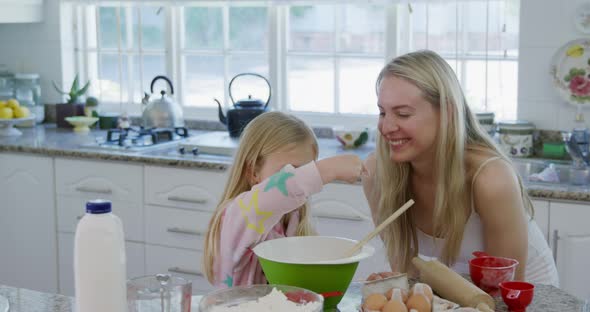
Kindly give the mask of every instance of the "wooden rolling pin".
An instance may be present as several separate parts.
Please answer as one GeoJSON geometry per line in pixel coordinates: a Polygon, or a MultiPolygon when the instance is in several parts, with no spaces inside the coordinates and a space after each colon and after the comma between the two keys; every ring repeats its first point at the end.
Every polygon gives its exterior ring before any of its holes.
{"type": "Polygon", "coordinates": [[[455,272],[445,265],[436,260],[426,261],[418,257],[416,257],[411,261],[420,273],[420,280],[425,283],[431,286],[436,293],[443,298],[456,303],[464,307],[472,307],[484,312],[489,312],[494,311],[495,307],[494,299],[488,294],[477,287],[455,272]]]}

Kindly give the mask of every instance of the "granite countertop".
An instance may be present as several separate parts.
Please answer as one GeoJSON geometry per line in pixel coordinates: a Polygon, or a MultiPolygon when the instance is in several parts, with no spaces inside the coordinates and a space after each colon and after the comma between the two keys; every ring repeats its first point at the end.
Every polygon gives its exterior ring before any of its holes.
{"type": "MultiPolygon", "coordinates": [[[[8,299],[10,306],[9,312],[70,312],[74,310],[74,302],[73,298],[59,295],[0,285],[0,296],[4,296],[8,299]]],[[[527,311],[532,312],[578,312],[582,311],[583,302],[555,287],[546,285],[536,285],[535,294],[532,304],[528,307],[527,311]]],[[[352,312],[357,311],[361,301],[360,284],[352,284],[339,305],[339,310],[343,312],[352,312]]],[[[500,298],[496,298],[496,311],[508,312],[507,308],[500,298]]],[[[192,296],[192,311],[198,311],[198,303],[201,296],[192,296]]]]}
{"type": "MultiPolygon", "coordinates": [[[[218,170],[222,171],[227,169],[231,164],[232,158],[227,156],[200,154],[196,156],[189,154],[179,154],[176,142],[153,149],[142,151],[124,151],[93,148],[88,146],[96,143],[96,139],[106,137],[106,131],[99,131],[95,130],[86,134],[78,134],[69,129],[56,128],[52,123],[31,128],[20,128],[24,135],[12,137],[0,137],[0,152],[17,152],[37,154],[48,156],[80,158],[87,159],[117,161],[129,162],[152,165],[186,168],[218,170]]],[[[590,186],[578,186],[563,184],[531,183],[524,183],[530,196],[537,198],[561,200],[585,201],[590,203],[590,186]]],[[[334,138],[319,138],[320,150],[320,158],[331,156],[345,152],[354,153],[364,159],[375,147],[374,143],[370,142],[358,149],[352,150],[344,150],[334,138]]],[[[189,133],[194,136],[206,132],[202,130],[193,130],[189,133]]]]}

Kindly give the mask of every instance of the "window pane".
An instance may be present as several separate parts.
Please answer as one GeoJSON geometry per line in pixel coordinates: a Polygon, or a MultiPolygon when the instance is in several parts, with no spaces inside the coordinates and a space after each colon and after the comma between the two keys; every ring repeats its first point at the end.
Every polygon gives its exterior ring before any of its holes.
{"type": "Polygon", "coordinates": [[[86,40],[86,43],[89,48],[96,48],[97,44],[96,15],[96,6],[91,5],[87,6],[80,9],[84,11],[85,19],[86,33],[82,32],[82,37],[81,35],[82,40],[86,40]]]}
{"type": "Polygon", "coordinates": [[[125,57],[121,57],[121,73],[119,73],[119,55],[101,54],[100,57],[100,78],[101,100],[109,102],[114,102],[127,101],[127,63],[125,57]]]}
{"type": "Polygon", "coordinates": [[[432,3],[427,6],[428,10],[428,48],[444,55],[454,55],[457,49],[457,24],[456,3],[452,3],[434,4],[432,3]]]}
{"type": "Polygon", "coordinates": [[[487,110],[495,112],[498,120],[503,119],[516,119],[517,107],[518,64],[518,61],[491,61],[488,65],[488,93],[487,110]]]}
{"type": "Polygon", "coordinates": [[[518,65],[516,61],[489,61],[487,69],[488,73],[487,88],[487,103],[486,100],[486,87],[485,74],[481,74],[486,72],[485,61],[474,61],[466,61],[466,76],[464,88],[465,94],[468,102],[474,110],[485,111],[492,111],[496,113],[496,119],[513,119],[516,117],[517,99],[517,89],[518,65]]]}
{"type": "Polygon", "coordinates": [[[321,6],[291,6],[289,12],[289,49],[292,51],[334,51],[334,6],[323,5],[321,6]]]}
{"type": "Polygon", "coordinates": [[[222,8],[190,7],[185,9],[185,45],[187,49],[222,49],[223,46],[222,8]]]}
{"type": "Polygon", "coordinates": [[[165,49],[165,38],[164,34],[165,28],[165,9],[161,7],[149,6],[143,6],[138,8],[138,10],[133,10],[134,36],[136,38],[134,48],[138,47],[139,38],[138,34],[139,28],[139,20],[137,17],[137,12],[141,13],[141,49],[156,49],[161,50],[165,49]]]}
{"type": "Polygon", "coordinates": [[[121,37],[121,46],[122,48],[126,47],[125,16],[124,11],[117,7],[99,7],[100,25],[100,40],[101,48],[118,48],[119,36],[121,37]],[[119,31],[117,25],[117,15],[119,15],[120,20],[119,31]]]}
{"type": "Polygon", "coordinates": [[[412,10],[411,17],[411,26],[412,30],[410,35],[410,51],[415,50],[426,49],[428,46],[427,39],[427,5],[423,3],[411,3],[412,10]]]}
{"type": "Polygon", "coordinates": [[[385,8],[382,6],[367,6],[345,5],[339,7],[343,18],[340,24],[340,51],[345,52],[383,53],[385,50],[385,39],[384,35],[385,25],[385,8]]]}
{"type": "Polygon", "coordinates": [[[224,60],[222,56],[186,56],[185,99],[182,104],[186,106],[209,107],[215,107],[216,103],[212,99],[217,98],[223,105],[224,99],[224,60]]]}
{"type": "MultiPolygon", "coordinates": [[[[252,76],[241,76],[236,78],[232,84],[232,95],[235,101],[248,98],[249,95],[264,102],[266,102],[269,95],[269,90],[268,86],[264,80],[258,77],[252,76]]],[[[254,73],[259,74],[269,80],[267,56],[249,56],[234,56],[230,57],[229,72],[229,79],[241,73],[254,73]]]]}
{"type": "Polygon", "coordinates": [[[288,105],[291,110],[298,111],[323,112],[334,112],[334,58],[293,57],[289,57],[288,62],[288,72],[287,76],[288,82],[288,105]]]}
{"type": "MultiPolygon", "coordinates": [[[[134,56],[135,71],[133,79],[134,89],[133,102],[139,103],[144,96],[144,92],[151,93],[150,88],[151,81],[158,75],[166,75],[165,64],[165,57],[162,55],[144,55],[142,58],[142,63],[140,63],[140,56],[134,56]],[[140,72],[140,66],[143,66],[141,73],[140,72]]],[[[176,81],[172,81],[174,87],[176,81]]],[[[175,88],[175,92],[180,91],[175,88]]],[[[179,96],[175,93],[175,97],[179,96]]]]}
{"type": "Polygon", "coordinates": [[[486,17],[486,13],[487,9],[486,2],[475,1],[465,3],[466,9],[463,15],[464,21],[464,30],[465,34],[462,36],[466,39],[461,43],[465,48],[465,52],[472,55],[485,55],[486,47],[486,17]]]}
{"type": "Polygon", "coordinates": [[[230,47],[235,50],[266,50],[268,43],[268,22],[267,9],[265,8],[249,7],[231,7],[229,11],[230,17],[230,47]]]}
{"type": "Polygon", "coordinates": [[[340,104],[340,111],[344,113],[373,114],[378,114],[376,91],[375,85],[377,77],[383,65],[382,59],[366,59],[344,58],[340,62],[340,84],[339,88],[340,104]]]}

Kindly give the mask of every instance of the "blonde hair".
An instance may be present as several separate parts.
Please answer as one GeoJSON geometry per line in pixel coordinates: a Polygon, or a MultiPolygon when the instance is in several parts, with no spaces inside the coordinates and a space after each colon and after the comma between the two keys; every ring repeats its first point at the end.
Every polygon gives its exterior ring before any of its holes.
{"type": "MultiPolygon", "coordinates": [[[[454,264],[460,251],[465,225],[471,211],[470,191],[471,183],[468,183],[465,165],[466,150],[474,150],[485,151],[498,156],[510,163],[509,159],[494,143],[490,137],[480,125],[467,104],[459,82],[453,70],[445,60],[432,51],[423,50],[403,55],[392,60],[381,70],[377,80],[377,92],[385,77],[395,76],[406,80],[421,90],[423,98],[436,107],[440,113],[440,121],[437,137],[434,167],[435,182],[436,188],[433,219],[434,225],[433,237],[445,237],[446,243],[442,250],[441,261],[448,265],[454,264]]],[[[379,136],[377,140],[377,164],[374,193],[379,198],[375,224],[379,224],[412,197],[410,186],[411,165],[407,162],[401,163],[391,161],[389,153],[390,149],[385,139],[379,136]]],[[[384,231],[382,237],[390,260],[398,263],[401,271],[406,271],[411,268],[411,259],[416,256],[419,249],[415,226],[411,214],[406,213],[384,231]]],[[[532,216],[533,212],[530,200],[522,185],[520,177],[518,177],[523,203],[528,213],[532,216]]]]}
{"type": "MultiPolygon", "coordinates": [[[[221,219],[227,203],[242,193],[250,190],[252,186],[250,182],[250,174],[260,169],[267,156],[284,149],[290,145],[297,145],[310,142],[313,147],[314,159],[317,159],[319,150],[317,140],[312,130],[301,120],[291,115],[279,112],[267,112],[257,117],[246,126],[241,136],[239,145],[220,201],[210,221],[205,239],[203,261],[204,271],[210,283],[215,283],[215,260],[219,254],[219,240],[221,229],[221,219]]],[[[308,204],[304,205],[283,217],[282,224],[288,224],[289,217],[294,213],[299,212],[300,221],[294,235],[301,236],[314,234],[309,217],[308,204]]]]}

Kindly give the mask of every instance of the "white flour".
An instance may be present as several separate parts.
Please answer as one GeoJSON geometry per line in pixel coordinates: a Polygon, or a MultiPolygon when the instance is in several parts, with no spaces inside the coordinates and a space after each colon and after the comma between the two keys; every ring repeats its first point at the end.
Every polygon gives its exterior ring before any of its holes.
{"type": "Polygon", "coordinates": [[[284,312],[310,312],[321,311],[321,305],[317,302],[311,302],[304,304],[298,304],[288,300],[286,296],[280,291],[275,288],[269,294],[254,301],[245,302],[235,306],[227,307],[213,307],[210,312],[273,312],[277,311],[284,312]]]}

